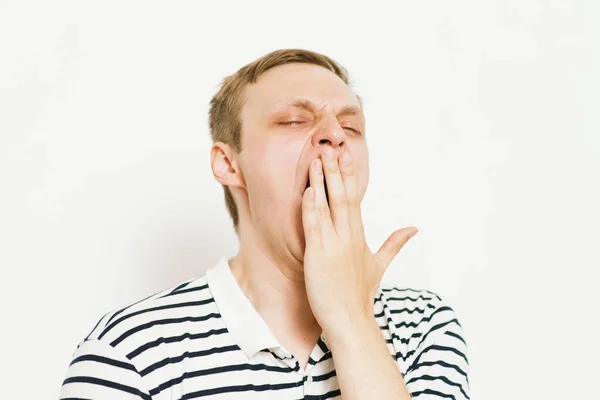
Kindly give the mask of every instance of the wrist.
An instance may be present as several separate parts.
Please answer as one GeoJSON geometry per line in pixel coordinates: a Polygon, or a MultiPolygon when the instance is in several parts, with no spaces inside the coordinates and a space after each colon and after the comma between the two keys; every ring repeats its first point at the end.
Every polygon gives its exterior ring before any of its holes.
{"type": "Polygon", "coordinates": [[[331,328],[323,327],[323,334],[331,348],[338,347],[350,348],[359,347],[361,342],[365,341],[365,336],[372,334],[375,332],[380,335],[380,329],[374,317],[369,318],[365,317],[359,317],[347,321],[344,323],[338,323],[331,326],[331,328]]]}

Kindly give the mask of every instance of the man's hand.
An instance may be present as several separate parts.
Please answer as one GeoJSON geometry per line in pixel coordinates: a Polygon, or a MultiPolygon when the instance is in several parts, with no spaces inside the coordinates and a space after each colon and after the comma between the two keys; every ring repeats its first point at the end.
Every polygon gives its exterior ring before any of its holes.
{"type": "Polygon", "coordinates": [[[310,186],[304,193],[302,205],[302,215],[306,245],[304,257],[304,270],[307,293],[312,311],[327,337],[328,332],[341,331],[374,319],[373,308],[375,292],[388,266],[406,242],[419,231],[414,227],[407,227],[392,233],[376,254],[371,253],[365,239],[360,207],[360,200],[353,164],[346,146],[338,158],[333,148],[325,145],[321,153],[321,158],[313,161],[310,168],[310,186]],[[325,193],[324,180],[326,180],[329,200],[328,206],[325,193]]]}

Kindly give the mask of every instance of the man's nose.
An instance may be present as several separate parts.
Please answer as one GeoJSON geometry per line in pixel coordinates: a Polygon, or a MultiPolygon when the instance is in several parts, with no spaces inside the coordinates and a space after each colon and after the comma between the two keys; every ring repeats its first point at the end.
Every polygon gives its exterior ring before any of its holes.
{"type": "Polygon", "coordinates": [[[323,121],[318,127],[312,138],[312,145],[315,147],[320,148],[326,145],[329,145],[337,151],[342,151],[342,148],[347,138],[344,130],[337,121],[337,119],[327,121],[323,121]]]}

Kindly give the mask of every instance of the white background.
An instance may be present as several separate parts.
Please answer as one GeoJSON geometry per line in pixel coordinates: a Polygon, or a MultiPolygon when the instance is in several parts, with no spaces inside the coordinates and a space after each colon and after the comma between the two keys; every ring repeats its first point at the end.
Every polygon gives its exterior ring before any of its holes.
{"type": "Polygon", "coordinates": [[[76,346],[105,312],[204,273],[222,256],[236,254],[237,241],[224,205],[221,186],[213,180],[209,165],[208,103],[222,78],[265,53],[280,48],[301,47],[325,53],[342,63],[353,77],[355,90],[365,98],[372,178],[363,205],[368,242],[375,251],[393,230],[415,224],[420,230],[389,267],[383,281],[436,291],[455,308],[468,339],[473,399],[592,399],[600,370],[598,288],[600,204],[600,100],[599,2],[592,1],[472,1],[334,2],[107,2],[0,2],[0,226],[2,399],[55,399],[76,346]]]}

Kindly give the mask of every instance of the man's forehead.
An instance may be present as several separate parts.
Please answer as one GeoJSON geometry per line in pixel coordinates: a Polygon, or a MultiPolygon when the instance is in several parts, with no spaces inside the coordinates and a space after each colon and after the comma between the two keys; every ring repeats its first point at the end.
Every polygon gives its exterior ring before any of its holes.
{"type": "Polygon", "coordinates": [[[314,112],[320,111],[328,105],[338,110],[351,114],[362,113],[362,105],[357,95],[333,72],[317,65],[292,63],[285,65],[278,66],[266,72],[253,84],[246,88],[246,100],[254,108],[260,108],[269,113],[274,110],[281,110],[295,108],[300,108],[314,112]]]}
{"type": "Polygon", "coordinates": [[[323,100],[314,100],[304,97],[292,97],[274,101],[271,107],[271,111],[274,112],[282,111],[288,109],[302,109],[314,113],[319,113],[325,109],[330,104],[338,115],[354,115],[363,116],[363,113],[357,98],[355,102],[349,102],[345,100],[332,99],[331,101],[323,100]]]}

